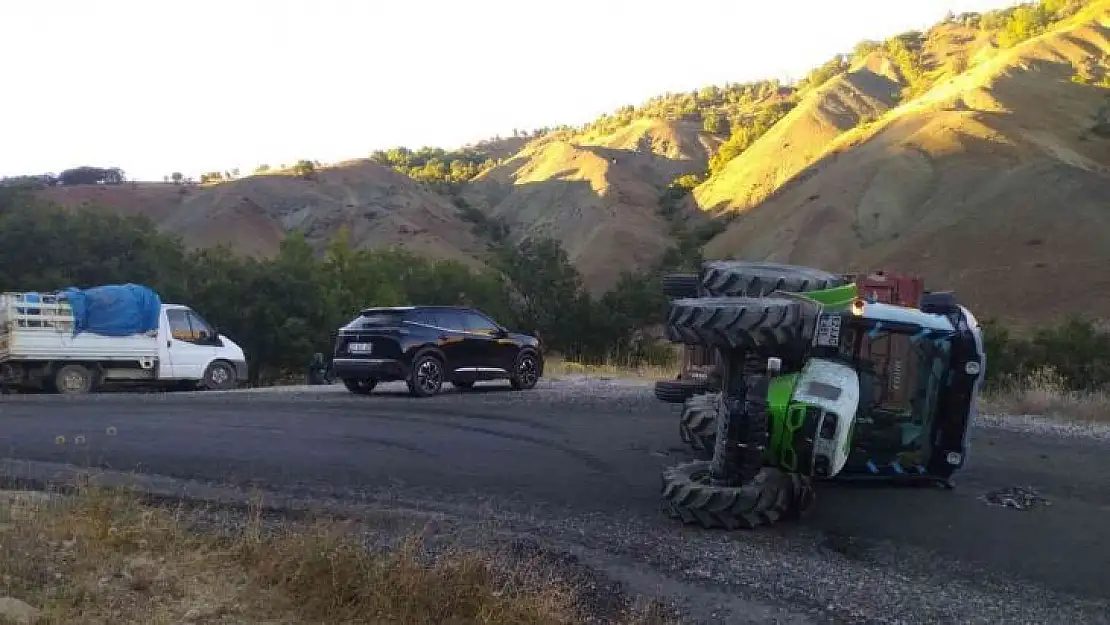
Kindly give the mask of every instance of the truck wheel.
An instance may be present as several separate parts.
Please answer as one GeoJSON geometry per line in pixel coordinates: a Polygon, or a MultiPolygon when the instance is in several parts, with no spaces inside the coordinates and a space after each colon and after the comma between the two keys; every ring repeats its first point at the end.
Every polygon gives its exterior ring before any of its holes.
{"type": "Polygon", "coordinates": [[[701,285],[710,295],[718,297],[758,297],[768,295],[775,291],[800,293],[837,287],[847,283],[843,277],[822,270],[799,266],[764,262],[734,261],[707,261],[702,265],[701,285]]]}
{"type": "Polygon", "coordinates": [[[664,274],[661,278],[661,283],[663,294],[668,298],[686,298],[698,296],[699,276],[695,273],[674,273],[670,274],[664,274]]]}
{"type": "Polygon", "coordinates": [[[204,374],[201,384],[205,390],[228,390],[234,388],[236,384],[236,377],[234,369],[227,363],[221,361],[211,362],[204,374]]]}
{"type": "Polygon", "coordinates": [[[95,385],[95,377],[92,371],[83,365],[77,364],[69,364],[61,367],[56,371],[52,381],[55,392],[65,395],[73,395],[86,394],[92,391],[95,385]]]}
{"type": "Polygon", "coordinates": [[[663,511],[669,516],[689,524],[698,524],[705,528],[752,529],[798,515],[812,504],[812,489],[806,489],[806,478],[770,467],[763,467],[753,479],[740,486],[717,486],[710,481],[710,461],[696,461],[668,468],[662,474],[663,511]]]}
{"type": "Polygon", "coordinates": [[[702,460],[710,460],[713,455],[716,437],[717,418],[721,393],[713,393],[693,397],[686,401],[681,414],[679,427],[680,437],[693,451],[696,457],[702,460]]]}
{"type": "Polygon", "coordinates": [[[344,378],[343,382],[347,389],[352,393],[362,395],[369,395],[374,389],[376,387],[377,381],[372,379],[364,379],[344,378]]]}
{"type": "Polygon", "coordinates": [[[782,297],[755,298],[751,297],[723,297],[682,299],[672,301],[665,327],[665,334],[669,341],[691,345],[704,345],[727,349],[749,349],[760,355],[789,355],[806,344],[812,337],[817,315],[818,306],[804,306],[803,302],[782,297]]]}

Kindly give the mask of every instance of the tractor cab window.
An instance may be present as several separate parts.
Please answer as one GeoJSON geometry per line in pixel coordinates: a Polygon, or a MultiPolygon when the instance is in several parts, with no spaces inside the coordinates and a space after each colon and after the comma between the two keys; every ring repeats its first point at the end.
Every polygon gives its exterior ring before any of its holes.
{"type": "Polygon", "coordinates": [[[854,440],[867,441],[867,447],[852,450],[859,461],[888,466],[896,462],[908,470],[927,461],[929,434],[943,377],[947,373],[949,344],[948,339],[933,340],[896,332],[849,328],[843,343],[842,354],[852,361],[860,377],[860,400],[854,440]]]}

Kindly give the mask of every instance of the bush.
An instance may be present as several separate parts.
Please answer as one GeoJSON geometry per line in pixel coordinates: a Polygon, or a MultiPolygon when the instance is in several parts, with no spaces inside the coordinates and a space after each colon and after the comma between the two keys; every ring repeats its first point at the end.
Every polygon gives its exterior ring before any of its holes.
{"type": "Polygon", "coordinates": [[[987,355],[987,382],[991,389],[1019,386],[1052,376],[1054,386],[1076,392],[1096,392],[1106,389],[1110,382],[1110,333],[1085,320],[1073,318],[1053,327],[1038,329],[1028,336],[1018,337],[994,321],[983,323],[987,355]]]}

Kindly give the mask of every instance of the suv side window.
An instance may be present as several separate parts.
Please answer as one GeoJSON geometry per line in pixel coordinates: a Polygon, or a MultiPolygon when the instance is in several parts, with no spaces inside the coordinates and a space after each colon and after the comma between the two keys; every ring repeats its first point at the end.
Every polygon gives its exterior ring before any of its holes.
{"type": "Polygon", "coordinates": [[[497,325],[482,314],[472,311],[467,311],[463,313],[465,324],[465,330],[469,333],[490,335],[497,331],[497,325]]]}
{"type": "Polygon", "coordinates": [[[436,312],[439,327],[449,330],[459,332],[465,331],[466,327],[463,315],[460,311],[445,309],[441,309],[436,312]]]}
{"type": "Polygon", "coordinates": [[[409,320],[415,323],[438,328],[439,327],[443,327],[436,310],[417,310],[410,316],[409,320]]]}

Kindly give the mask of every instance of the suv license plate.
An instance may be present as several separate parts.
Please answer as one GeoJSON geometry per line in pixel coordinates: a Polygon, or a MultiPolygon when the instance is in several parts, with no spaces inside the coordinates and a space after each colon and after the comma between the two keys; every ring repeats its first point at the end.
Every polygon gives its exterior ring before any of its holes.
{"type": "Polygon", "coordinates": [[[372,343],[350,343],[347,347],[348,351],[353,354],[368,354],[372,352],[372,343]]]}

